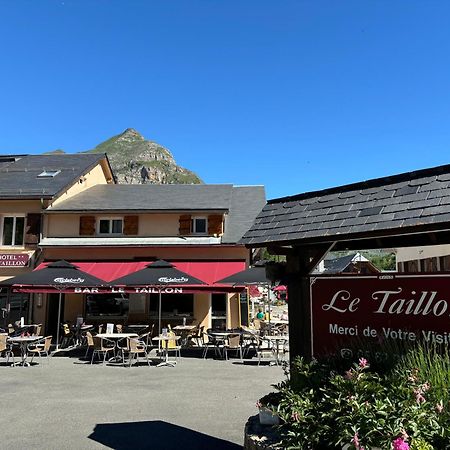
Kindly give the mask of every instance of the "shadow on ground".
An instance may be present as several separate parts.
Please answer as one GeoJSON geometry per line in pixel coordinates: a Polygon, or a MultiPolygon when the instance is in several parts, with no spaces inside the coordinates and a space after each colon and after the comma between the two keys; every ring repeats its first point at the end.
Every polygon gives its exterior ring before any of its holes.
{"type": "Polygon", "coordinates": [[[100,424],[96,425],[92,434],[87,436],[92,440],[116,450],[148,449],[157,450],[177,450],[181,449],[186,450],[242,450],[242,446],[189,429],[162,421],[145,421],[141,422],[128,422],[122,423],[100,424]]]}

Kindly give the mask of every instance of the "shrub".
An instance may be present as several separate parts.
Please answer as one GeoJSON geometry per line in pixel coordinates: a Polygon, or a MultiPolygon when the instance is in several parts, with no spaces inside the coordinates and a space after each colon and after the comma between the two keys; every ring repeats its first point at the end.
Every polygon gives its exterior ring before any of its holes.
{"type": "Polygon", "coordinates": [[[279,395],[276,399],[276,409],[282,420],[281,431],[284,449],[313,449],[340,448],[347,444],[353,449],[368,450],[374,447],[390,450],[394,449],[407,450],[442,450],[450,448],[450,359],[448,354],[423,347],[410,349],[385,371],[373,369],[365,358],[361,358],[345,371],[338,370],[334,360],[307,362],[299,357],[294,361],[286,380],[277,386],[279,395]]]}

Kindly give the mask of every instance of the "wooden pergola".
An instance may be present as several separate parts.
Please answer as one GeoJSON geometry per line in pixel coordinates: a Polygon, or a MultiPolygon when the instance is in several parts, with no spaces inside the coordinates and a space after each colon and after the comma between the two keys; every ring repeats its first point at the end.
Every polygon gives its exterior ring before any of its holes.
{"type": "Polygon", "coordinates": [[[271,200],[265,206],[241,241],[248,247],[266,247],[272,254],[287,255],[286,276],[288,281],[290,345],[291,359],[298,355],[311,359],[311,316],[309,279],[312,271],[330,250],[356,250],[450,244],[450,165],[437,167],[370,180],[353,184],[271,200]]]}

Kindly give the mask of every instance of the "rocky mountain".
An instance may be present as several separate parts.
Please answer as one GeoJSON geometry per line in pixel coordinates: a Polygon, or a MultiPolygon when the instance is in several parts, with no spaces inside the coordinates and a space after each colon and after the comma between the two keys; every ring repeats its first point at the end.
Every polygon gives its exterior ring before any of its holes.
{"type": "Polygon", "coordinates": [[[143,184],[147,183],[162,184],[198,184],[203,182],[196,174],[189,170],[177,165],[172,153],[166,148],[155,142],[147,140],[138,132],[132,128],[128,128],[122,133],[111,138],[95,147],[94,149],[87,151],[87,153],[106,153],[109,159],[114,172],[117,178],[118,183],[123,184],[143,184]]]}

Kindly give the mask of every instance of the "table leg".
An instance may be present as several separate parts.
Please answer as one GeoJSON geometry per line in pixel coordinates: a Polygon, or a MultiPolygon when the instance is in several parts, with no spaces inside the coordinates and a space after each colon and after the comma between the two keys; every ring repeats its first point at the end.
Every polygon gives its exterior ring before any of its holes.
{"type": "Polygon", "coordinates": [[[160,362],[157,366],[158,367],[166,366],[173,367],[175,366],[177,362],[175,361],[170,361],[169,358],[167,344],[166,345],[164,349],[164,361],[160,362]]]}

